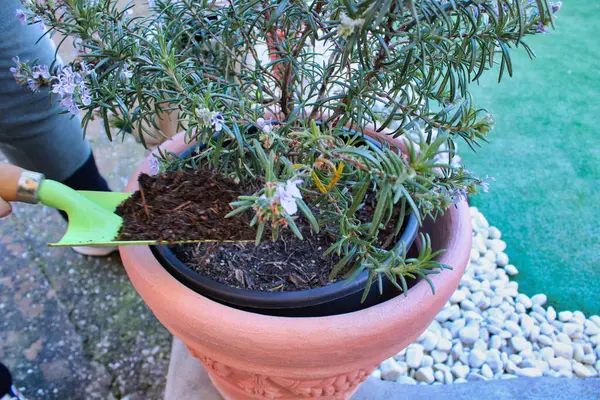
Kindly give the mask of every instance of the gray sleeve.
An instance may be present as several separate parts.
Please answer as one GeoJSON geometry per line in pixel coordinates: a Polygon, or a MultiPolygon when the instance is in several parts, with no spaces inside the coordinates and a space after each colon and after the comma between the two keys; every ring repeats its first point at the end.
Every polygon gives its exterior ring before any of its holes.
{"type": "Polygon", "coordinates": [[[48,178],[62,181],[72,175],[89,157],[91,150],[88,142],[84,140],[80,117],[72,118],[71,114],[58,114],[63,108],[55,97],[51,102],[48,88],[43,89],[35,94],[16,83],[10,70],[14,66],[13,57],[18,56],[21,61],[40,61],[37,63],[50,65],[54,58],[55,47],[47,36],[35,44],[43,33],[37,25],[22,25],[14,15],[20,6],[19,0],[4,0],[0,12],[0,150],[10,162],[30,170],[44,173],[48,178]]]}

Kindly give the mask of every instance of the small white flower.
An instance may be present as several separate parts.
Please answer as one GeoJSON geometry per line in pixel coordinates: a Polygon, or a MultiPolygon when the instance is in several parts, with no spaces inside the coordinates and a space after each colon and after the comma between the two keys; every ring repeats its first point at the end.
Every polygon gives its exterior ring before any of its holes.
{"type": "Polygon", "coordinates": [[[340,25],[338,29],[338,35],[343,38],[347,38],[352,35],[355,29],[359,29],[364,25],[365,20],[361,18],[353,19],[346,15],[342,13],[340,16],[340,25]]]}
{"type": "Polygon", "coordinates": [[[214,112],[212,118],[211,123],[213,126],[216,132],[220,132],[222,129],[223,124],[224,126],[224,118],[220,112],[214,112]]]}
{"type": "Polygon", "coordinates": [[[301,184],[303,181],[299,179],[294,180],[288,180],[285,184],[281,184],[277,186],[276,191],[276,197],[278,198],[281,205],[283,207],[287,214],[291,215],[295,214],[298,210],[296,199],[301,199],[302,197],[301,193],[297,185],[301,184]]]}
{"type": "Polygon", "coordinates": [[[269,119],[268,121],[263,118],[258,118],[256,122],[257,122],[257,124],[265,134],[270,134],[273,130],[272,119],[269,119]]]}

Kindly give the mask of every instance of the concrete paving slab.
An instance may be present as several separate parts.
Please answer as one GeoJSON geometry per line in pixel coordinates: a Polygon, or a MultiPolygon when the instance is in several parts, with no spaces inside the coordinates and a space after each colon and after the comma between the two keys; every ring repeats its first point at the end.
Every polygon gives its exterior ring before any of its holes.
{"type": "MultiPolygon", "coordinates": [[[[519,378],[515,379],[472,382],[460,384],[427,386],[419,385],[407,385],[384,381],[374,378],[370,378],[361,385],[351,400],[448,400],[575,400],[600,400],[600,379],[595,378],[587,379],[542,377],[540,378],[519,378]]],[[[180,340],[174,338],[164,400],[223,400],[212,385],[208,376],[201,363],[192,357],[180,340]]]]}

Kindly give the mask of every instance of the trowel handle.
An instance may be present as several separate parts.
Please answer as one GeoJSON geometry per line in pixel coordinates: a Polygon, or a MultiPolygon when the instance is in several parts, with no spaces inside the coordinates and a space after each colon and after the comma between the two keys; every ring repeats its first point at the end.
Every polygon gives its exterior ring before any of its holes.
{"type": "Polygon", "coordinates": [[[0,162],[0,197],[6,201],[17,201],[35,204],[39,201],[37,196],[40,184],[44,180],[44,175],[39,173],[28,171],[16,166],[6,163],[0,162]]]}

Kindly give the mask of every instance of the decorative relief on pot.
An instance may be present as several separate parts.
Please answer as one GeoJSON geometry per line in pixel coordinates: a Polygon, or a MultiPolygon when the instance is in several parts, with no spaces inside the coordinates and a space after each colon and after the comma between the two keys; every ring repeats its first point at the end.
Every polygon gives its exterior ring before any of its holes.
{"type": "Polygon", "coordinates": [[[255,396],[267,399],[277,399],[283,397],[284,395],[281,390],[281,389],[274,385],[270,381],[268,377],[260,375],[251,374],[247,379],[237,381],[237,385],[243,389],[246,392],[255,396]]]}
{"type": "Polygon", "coordinates": [[[194,357],[200,360],[207,370],[213,372],[219,376],[223,378],[230,376],[232,372],[230,368],[224,364],[223,364],[208,357],[202,356],[197,356],[192,353],[194,357]]]}
{"type": "Polygon", "coordinates": [[[238,387],[257,399],[287,399],[328,397],[335,399],[345,399],[348,393],[353,392],[359,384],[369,376],[369,370],[359,370],[322,379],[302,380],[255,374],[228,366],[198,353],[192,349],[189,349],[191,354],[201,362],[207,369],[209,373],[214,374],[224,379],[230,384],[238,387]]]}

